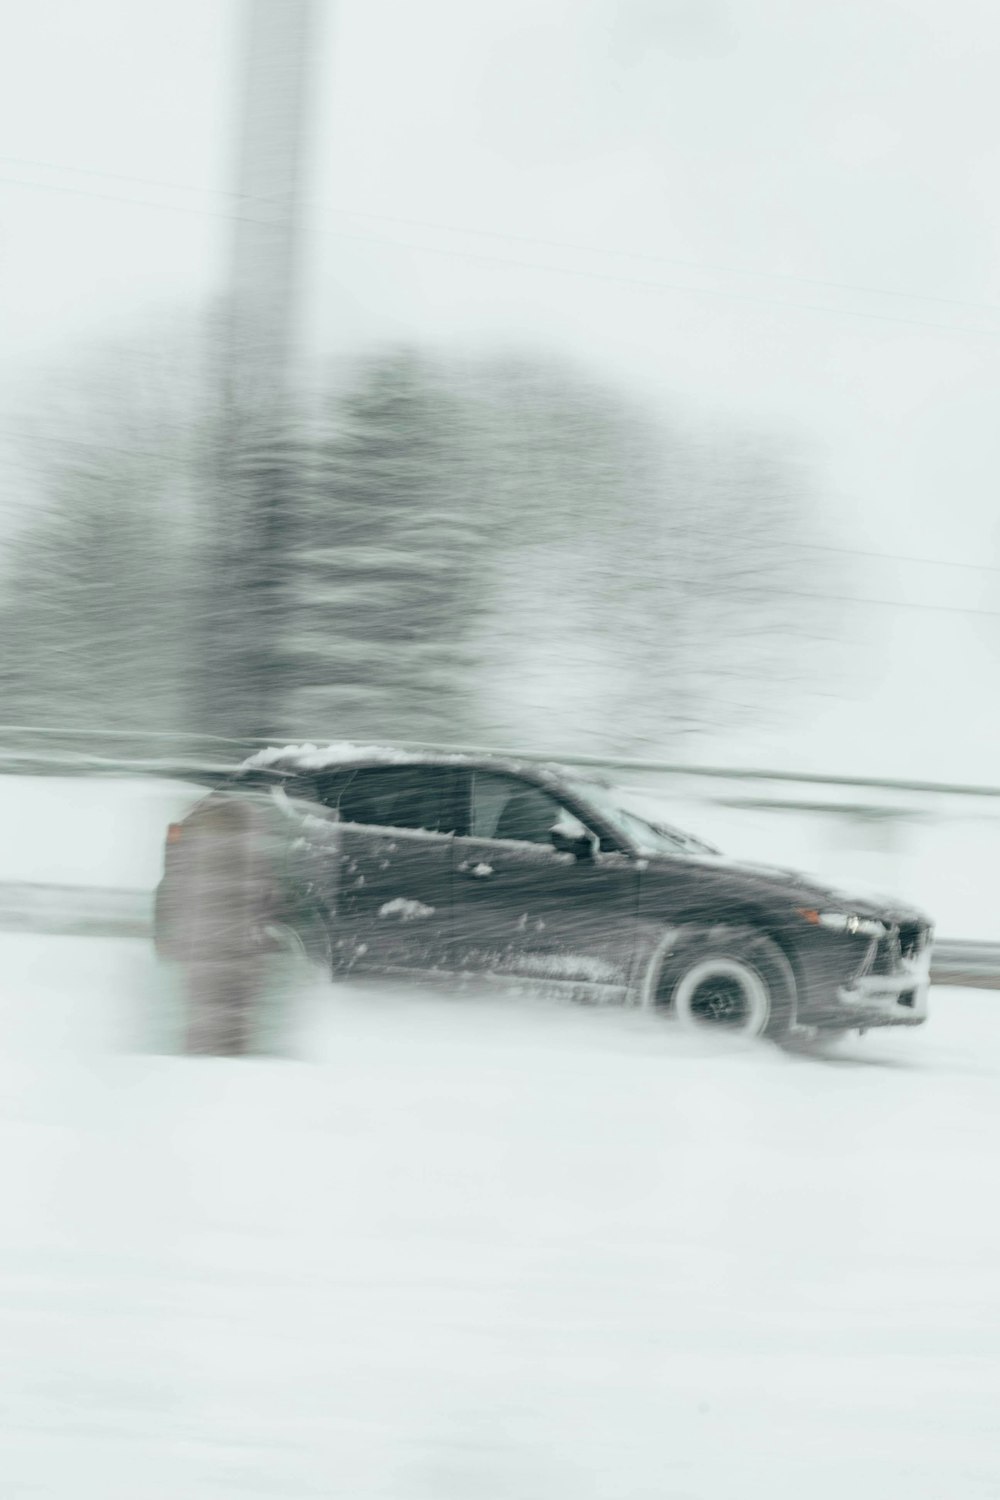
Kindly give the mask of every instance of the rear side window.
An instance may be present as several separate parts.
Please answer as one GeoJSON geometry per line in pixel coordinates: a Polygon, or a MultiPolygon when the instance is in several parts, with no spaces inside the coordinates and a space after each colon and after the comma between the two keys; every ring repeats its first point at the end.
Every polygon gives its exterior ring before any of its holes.
{"type": "Polygon", "coordinates": [[[338,808],[341,821],[347,823],[446,833],[454,832],[456,826],[453,772],[447,767],[407,765],[358,769],[339,791],[338,808]]]}

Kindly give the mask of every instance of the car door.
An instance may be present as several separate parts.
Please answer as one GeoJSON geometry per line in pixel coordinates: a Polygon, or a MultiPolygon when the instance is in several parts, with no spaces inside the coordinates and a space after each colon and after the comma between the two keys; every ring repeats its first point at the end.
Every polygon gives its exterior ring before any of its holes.
{"type": "Polygon", "coordinates": [[[319,777],[319,799],[338,813],[339,877],[336,883],[335,944],[368,965],[389,968],[425,968],[437,966],[446,956],[451,929],[453,832],[457,824],[454,769],[447,767],[410,763],[355,768],[346,774],[341,770],[324,785],[319,777]]]}
{"type": "Polygon", "coordinates": [[[627,979],[638,912],[639,873],[636,861],[623,852],[600,852],[596,830],[590,830],[573,807],[559,800],[550,790],[515,774],[478,769],[462,772],[463,826],[454,841],[453,962],[459,968],[621,988],[627,979]],[[592,836],[592,852],[585,859],[559,849],[552,842],[552,830],[561,831],[563,843],[592,836]]]}

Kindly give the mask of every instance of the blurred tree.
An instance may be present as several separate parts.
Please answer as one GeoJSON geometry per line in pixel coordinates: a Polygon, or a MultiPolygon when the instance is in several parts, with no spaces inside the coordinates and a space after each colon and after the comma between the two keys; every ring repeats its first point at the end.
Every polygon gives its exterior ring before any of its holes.
{"type": "Polygon", "coordinates": [[[24,422],[25,483],[35,502],[6,548],[0,622],[5,648],[0,666],[5,718],[26,723],[50,723],[80,730],[98,728],[174,729],[180,712],[186,640],[186,555],[190,548],[195,406],[173,363],[129,346],[89,359],[43,386],[24,422]]]}
{"type": "Polygon", "coordinates": [[[487,740],[553,751],[661,752],[680,737],[767,714],[821,623],[816,606],[798,597],[810,508],[809,479],[778,446],[727,431],[680,429],[584,374],[545,360],[432,358],[409,350],[387,351],[353,366],[338,388],[264,419],[229,400],[215,362],[219,341],[210,327],[177,327],[85,362],[46,389],[29,447],[38,506],[8,548],[0,617],[5,645],[0,672],[7,721],[280,737],[487,740]]]}
{"type": "Polygon", "coordinates": [[[221,410],[204,447],[209,482],[195,556],[198,648],[189,673],[190,712],[201,730],[243,738],[282,738],[296,732],[289,718],[290,689],[295,662],[290,645],[299,607],[291,563],[297,540],[306,532],[317,443],[303,414],[287,409],[262,416],[228,407],[221,410]]]}
{"type": "Polygon", "coordinates": [[[800,598],[805,541],[811,534],[815,495],[808,473],[785,446],[707,425],[685,429],[578,371],[549,362],[484,361],[463,383],[479,408],[481,499],[494,518],[483,681],[491,684],[478,705],[489,738],[544,749],[657,754],[681,738],[772,714],[784,688],[795,686],[808,646],[825,628],[824,605],[800,598]]]}
{"type": "Polygon", "coordinates": [[[6,716],[27,723],[56,722],[85,727],[172,728],[176,715],[179,684],[178,619],[171,596],[171,540],[168,520],[160,506],[163,491],[144,459],[138,472],[134,460],[102,456],[94,461],[83,457],[53,466],[48,479],[48,510],[39,523],[26,529],[15,544],[13,563],[21,585],[2,610],[4,645],[3,681],[6,716]]]}
{"type": "Polygon", "coordinates": [[[280,488],[293,491],[281,513],[294,517],[313,445],[298,413],[265,424],[233,403],[221,379],[219,329],[214,320],[198,325],[180,321],[96,352],[50,378],[33,394],[22,426],[35,506],[7,548],[0,605],[0,629],[17,650],[8,652],[0,670],[7,719],[86,728],[113,728],[246,737],[279,727],[284,683],[270,680],[283,669],[270,644],[280,633],[278,592],[287,589],[266,505],[280,488]]]}
{"type": "Polygon", "coordinates": [[[332,406],[317,445],[312,504],[293,559],[300,607],[292,657],[295,721],[364,737],[455,740],[469,727],[473,628],[481,606],[478,508],[470,484],[473,472],[468,417],[459,393],[450,389],[440,371],[411,351],[401,350],[367,361],[332,406]]]}

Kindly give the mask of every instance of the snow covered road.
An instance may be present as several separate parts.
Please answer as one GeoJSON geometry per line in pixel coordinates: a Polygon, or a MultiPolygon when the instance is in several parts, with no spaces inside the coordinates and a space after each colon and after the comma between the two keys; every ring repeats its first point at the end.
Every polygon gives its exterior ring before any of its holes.
{"type": "Polygon", "coordinates": [[[299,977],[272,1014],[271,1039],[284,1056],[238,1061],[176,1057],[177,999],[139,941],[2,935],[0,942],[0,1489],[5,1500],[300,1500],[844,1500],[971,1500],[1000,1496],[1000,1209],[1000,997],[972,990],[935,991],[932,1022],[918,1033],[871,1035],[826,1060],[680,1036],[652,1018],[477,991],[460,994],[383,984],[332,987],[299,977]]]}

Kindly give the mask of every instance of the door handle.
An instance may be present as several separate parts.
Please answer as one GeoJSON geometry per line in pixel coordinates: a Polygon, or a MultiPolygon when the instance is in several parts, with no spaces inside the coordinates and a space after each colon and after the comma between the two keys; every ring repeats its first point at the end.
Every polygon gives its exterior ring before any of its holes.
{"type": "Polygon", "coordinates": [[[481,879],[491,877],[494,873],[493,867],[485,863],[471,860],[465,860],[458,865],[459,872],[472,878],[481,879]]]}

